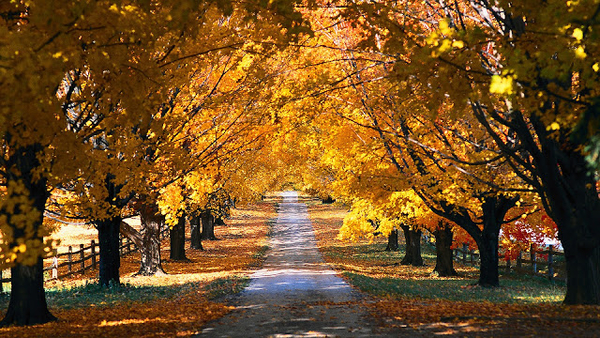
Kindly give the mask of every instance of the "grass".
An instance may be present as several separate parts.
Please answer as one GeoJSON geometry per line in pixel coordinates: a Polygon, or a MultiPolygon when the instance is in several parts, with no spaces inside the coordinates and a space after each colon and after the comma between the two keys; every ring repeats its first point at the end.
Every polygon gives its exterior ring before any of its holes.
{"type": "Polygon", "coordinates": [[[230,277],[218,279],[203,287],[203,290],[208,292],[207,297],[208,299],[213,300],[224,296],[233,294],[241,292],[249,284],[250,280],[249,276],[240,275],[228,276],[230,277]]]}
{"type": "Polygon", "coordinates": [[[549,281],[541,277],[515,274],[500,274],[500,288],[483,288],[474,286],[478,278],[478,268],[455,263],[455,267],[460,276],[448,278],[439,277],[432,273],[436,258],[435,248],[423,241],[421,246],[422,256],[425,266],[421,267],[405,266],[399,264],[405,253],[405,244],[401,242],[397,252],[384,251],[387,243],[385,238],[378,238],[372,243],[365,242],[347,243],[337,240],[336,236],[345,212],[343,208],[312,203],[310,208],[321,251],[325,259],[341,272],[350,283],[363,291],[377,296],[402,297],[416,297],[426,299],[471,302],[485,302],[515,304],[556,303],[561,302],[565,292],[564,283],[549,281]]]}
{"type": "Polygon", "coordinates": [[[114,285],[107,287],[102,287],[97,283],[88,283],[82,286],[77,286],[69,288],[54,288],[46,290],[46,298],[50,308],[70,309],[74,308],[90,306],[101,306],[108,307],[123,303],[140,302],[147,302],[162,298],[171,298],[194,287],[198,287],[199,283],[191,283],[179,285],[159,286],[139,286],[128,284],[114,285]]]}
{"type": "Polygon", "coordinates": [[[406,297],[415,297],[427,299],[469,302],[515,303],[522,304],[531,303],[535,304],[542,303],[559,303],[564,296],[564,288],[543,280],[503,279],[500,288],[485,288],[473,286],[474,279],[442,279],[436,278],[418,279],[396,278],[385,277],[379,278],[351,272],[344,272],[343,275],[354,285],[362,291],[381,296],[406,297]]]}
{"type": "Polygon", "coordinates": [[[565,289],[564,283],[552,282],[542,277],[514,274],[501,274],[499,288],[490,288],[472,287],[477,281],[478,273],[477,269],[455,263],[457,269],[462,276],[450,278],[441,278],[432,273],[436,258],[434,249],[424,242],[422,246],[422,256],[426,264],[424,267],[401,266],[398,264],[405,252],[405,246],[401,244],[397,252],[384,251],[386,243],[356,243],[346,246],[330,246],[321,248],[324,256],[342,270],[344,275],[349,282],[361,290],[379,296],[385,295],[397,297],[407,296],[431,299],[444,299],[454,301],[485,301],[497,303],[557,303],[563,300],[565,289]]]}

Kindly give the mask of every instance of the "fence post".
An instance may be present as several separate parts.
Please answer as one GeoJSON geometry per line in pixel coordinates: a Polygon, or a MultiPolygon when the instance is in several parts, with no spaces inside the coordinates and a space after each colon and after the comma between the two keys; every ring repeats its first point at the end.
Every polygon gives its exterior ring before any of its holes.
{"type": "Polygon", "coordinates": [[[554,272],[553,269],[553,245],[551,245],[549,246],[548,257],[548,279],[552,281],[553,279],[554,272]]]}
{"type": "Polygon", "coordinates": [[[533,244],[531,244],[530,251],[530,256],[532,264],[532,267],[534,274],[537,273],[536,255],[535,249],[533,244]]]}
{"type": "Polygon", "coordinates": [[[91,240],[91,251],[92,269],[95,270],[96,268],[96,245],[94,240],[91,240]]]}
{"type": "Polygon", "coordinates": [[[85,260],[84,245],[82,244],[80,244],[80,250],[81,268],[82,274],[86,273],[85,272],[85,260]]]}
{"type": "Polygon", "coordinates": [[[58,259],[56,254],[53,259],[52,268],[52,279],[58,279],[58,259]]]}
{"type": "Polygon", "coordinates": [[[522,266],[522,251],[519,251],[519,253],[517,257],[517,268],[519,268],[519,270],[522,266]]]}
{"type": "Polygon", "coordinates": [[[69,246],[68,249],[68,272],[71,273],[72,271],[72,246],[69,246]]]}
{"type": "Polygon", "coordinates": [[[463,264],[466,264],[467,262],[467,258],[468,246],[465,242],[463,245],[462,252],[462,260],[463,264]]]}
{"type": "Polygon", "coordinates": [[[2,274],[2,270],[0,268],[0,294],[4,293],[3,286],[3,282],[1,281],[3,278],[2,274]]]}

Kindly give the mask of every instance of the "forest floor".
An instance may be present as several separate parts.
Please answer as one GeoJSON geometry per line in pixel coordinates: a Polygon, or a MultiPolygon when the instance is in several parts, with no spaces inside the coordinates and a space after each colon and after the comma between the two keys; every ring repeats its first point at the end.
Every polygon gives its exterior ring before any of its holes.
{"type": "Polygon", "coordinates": [[[567,306],[560,304],[566,290],[563,284],[551,282],[539,277],[511,274],[500,274],[500,288],[482,288],[474,285],[479,274],[476,268],[455,263],[459,276],[450,278],[442,278],[432,274],[435,263],[435,251],[423,243],[422,247],[425,266],[421,267],[403,266],[399,264],[404,254],[403,241],[398,252],[386,252],[387,238],[378,238],[373,243],[363,242],[354,243],[342,242],[336,238],[348,208],[331,204],[323,204],[317,200],[305,198],[319,248],[325,260],[353,286],[371,295],[373,300],[368,304],[373,318],[377,318],[382,327],[412,328],[416,335],[463,337],[598,337],[600,333],[600,306],[567,306]]]}
{"type": "MultiPolygon", "coordinates": [[[[97,283],[98,270],[89,270],[84,274],[77,274],[58,281],[46,281],[46,296],[51,313],[57,317],[59,321],[28,327],[18,327],[0,328],[0,337],[182,337],[196,335],[206,323],[230,312],[233,308],[215,300],[223,295],[238,292],[248,284],[248,276],[261,265],[268,243],[271,220],[276,216],[275,204],[280,198],[274,196],[256,204],[234,210],[226,226],[217,226],[215,230],[218,241],[203,241],[204,251],[189,249],[189,233],[186,254],[189,261],[169,261],[169,239],[163,241],[161,246],[162,266],[168,274],[149,277],[133,277],[139,268],[140,253],[132,253],[121,258],[120,270],[122,286],[114,286],[107,290],[99,287],[97,283]]],[[[62,233],[67,235],[61,246],[80,243],[89,245],[91,238],[88,229],[64,229],[62,233]]],[[[9,294],[0,294],[0,316],[4,315],[8,306],[9,294]]]]}
{"type": "MultiPolygon", "coordinates": [[[[597,337],[600,330],[600,306],[565,306],[560,303],[565,291],[564,285],[535,277],[503,273],[500,288],[483,288],[472,286],[478,276],[476,268],[455,264],[460,276],[451,278],[441,278],[431,274],[435,263],[434,252],[424,244],[423,249],[424,267],[410,267],[399,265],[404,251],[385,252],[386,240],[381,238],[371,243],[348,243],[339,241],[336,237],[348,208],[331,204],[323,204],[313,198],[301,198],[300,202],[307,204],[318,247],[324,259],[354,289],[353,294],[362,294],[359,299],[293,305],[269,306],[268,311],[290,311],[299,320],[330,313],[329,320],[335,323],[336,309],[354,308],[350,311],[360,312],[359,320],[366,320],[355,327],[339,325],[337,329],[351,329],[346,336],[375,333],[398,332],[412,336],[487,337],[572,337],[597,337]]],[[[139,268],[139,254],[135,253],[123,257],[121,263],[122,285],[104,289],[96,285],[97,270],[46,283],[46,293],[50,311],[59,318],[56,322],[28,327],[0,328],[0,337],[190,337],[205,332],[208,338],[218,320],[235,310],[231,303],[232,295],[248,286],[249,276],[262,266],[277,215],[275,205],[282,200],[278,197],[269,197],[257,204],[234,210],[227,224],[216,228],[217,241],[203,241],[205,251],[186,249],[188,262],[169,261],[169,240],[162,243],[163,267],[168,274],[154,277],[132,277],[139,268]]],[[[5,313],[9,299],[8,293],[0,296],[0,317],[5,313]]],[[[78,242],[77,230],[64,232],[66,241],[78,242]]],[[[81,243],[89,243],[90,234],[83,231],[81,243]]],[[[307,330],[303,336],[323,336],[307,330]]]]}

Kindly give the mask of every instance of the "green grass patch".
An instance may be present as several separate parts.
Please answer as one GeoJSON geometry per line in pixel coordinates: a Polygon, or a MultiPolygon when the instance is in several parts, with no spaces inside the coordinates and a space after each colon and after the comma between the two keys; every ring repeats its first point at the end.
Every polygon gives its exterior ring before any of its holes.
{"type": "Polygon", "coordinates": [[[252,256],[253,259],[261,260],[265,257],[266,253],[269,249],[269,247],[268,245],[264,245],[260,247],[258,251],[254,254],[252,256]]]}
{"type": "MultiPolygon", "coordinates": [[[[49,307],[54,308],[69,309],[90,306],[111,306],[117,304],[133,302],[146,302],[161,298],[169,298],[200,286],[196,283],[190,283],[181,285],[163,286],[133,286],[128,284],[116,285],[112,285],[108,287],[102,287],[97,283],[89,283],[85,285],[69,288],[50,288],[45,290],[47,300],[49,307]]],[[[0,309],[7,309],[10,296],[7,292],[0,296],[0,309]]]]}
{"type": "Polygon", "coordinates": [[[566,289],[563,282],[552,282],[543,277],[514,273],[507,274],[500,268],[500,288],[486,288],[475,286],[478,276],[478,269],[454,263],[462,277],[450,278],[441,278],[431,274],[435,265],[436,257],[435,248],[422,241],[421,249],[425,267],[417,268],[406,266],[398,266],[405,253],[405,246],[401,243],[397,252],[384,251],[386,244],[382,243],[357,243],[349,246],[337,247],[332,246],[322,248],[323,255],[332,259],[338,264],[338,268],[347,264],[353,268],[342,272],[349,282],[363,291],[378,296],[407,297],[418,297],[426,299],[442,299],[452,301],[490,302],[495,303],[525,304],[538,303],[558,303],[563,300],[566,289]],[[393,273],[387,269],[395,269],[393,273]],[[360,266],[366,267],[361,270],[360,266]]]}
{"type": "Polygon", "coordinates": [[[238,293],[242,291],[246,287],[247,287],[251,279],[247,276],[235,275],[226,278],[218,279],[205,286],[203,290],[208,292],[208,298],[213,299],[221,297],[227,295],[238,293]]]}
{"type": "Polygon", "coordinates": [[[535,277],[512,279],[504,279],[500,281],[501,286],[497,288],[485,288],[472,285],[477,281],[470,279],[445,279],[431,278],[423,279],[389,278],[376,278],[349,272],[343,272],[349,282],[365,292],[380,296],[407,297],[418,297],[426,299],[441,299],[453,301],[459,301],[503,303],[517,303],[521,304],[534,303],[559,303],[564,297],[565,289],[563,285],[558,285],[543,279],[535,277]]]}
{"type": "MultiPolygon", "coordinates": [[[[93,306],[100,307],[108,307],[126,303],[139,303],[149,302],[158,299],[169,299],[184,294],[192,292],[200,288],[207,293],[207,298],[212,299],[226,295],[236,293],[241,291],[249,284],[249,277],[235,275],[227,278],[218,279],[204,286],[197,282],[178,285],[158,286],[135,286],[127,284],[118,285],[114,285],[107,287],[102,287],[97,283],[91,283],[81,286],[70,288],[55,289],[53,288],[46,290],[46,298],[50,308],[70,309],[93,306]]],[[[6,310],[10,297],[8,293],[3,293],[0,297],[0,310],[6,310]]]]}

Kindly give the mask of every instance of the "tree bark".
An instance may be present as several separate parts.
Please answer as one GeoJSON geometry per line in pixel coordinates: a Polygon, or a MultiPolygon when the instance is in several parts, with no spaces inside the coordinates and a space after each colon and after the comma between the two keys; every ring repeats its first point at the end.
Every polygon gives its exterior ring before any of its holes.
{"type": "Polygon", "coordinates": [[[121,191],[123,186],[114,183],[115,174],[107,173],[104,179],[104,186],[107,192],[106,202],[118,211],[111,218],[92,221],[98,231],[99,247],[99,282],[101,286],[120,285],[120,254],[119,250],[120,244],[120,240],[119,236],[122,219],[120,211],[127,203],[128,199],[123,199],[119,197],[121,191]]]}
{"type": "Polygon", "coordinates": [[[564,247],[566,262],[567,286],[567,291],[565,296],[564,303],[572,305],[575,304],[596,305],[600,304],[600,287],[598,282],[600,279],[600,249],[598,248],[591,250],[582,250],[580,247],[575,249],[564,247]]]}
{"type": "Polygon", "coordinates": [[[495,287],[499,286],[499,271],[498,267],[499,263],[498,252],[498,240],[500,227],[500,223],[496,226],[492,226],[484,227],[482,234],[479,238],[475,239],[476,243],[477,243],[480,257],[480,275],[478,285],[486,287],[495,287]]]}
{"type": "Polygon", "coordinates": [[[201,213],[202,229],[201,238],[204,240],[215,240],[217,239],[214,232],[214,217],[210,211],[204,211],[201,213]]]}
{"type": "Polygon", "coordinates": [[[201,224],[200,217],[196,215],[195,215],[190,218],[190,222],[191,242],[190,247],[193,249],[204,250],[202,246],[201,228],[201,224]]]}
{"type": "Polygon", "coordinates": [[[163,217],[159,214],[157,206],[153,203],[152,205],[146,205],[140,209],[140,215],[142,226],[142,230],[141,232],[143,245],[140,247],[141,259],[141,265],[139,270],[135,275],[151,276],[156,275],[165,274],[161,264],[160,239],[160,227],[163,222],[163,217]]]}
{"type": "Polygon", "coordinates": [[[185,223],[186,217],[183,215],[179,217],[178,223],[170,231],[170,260],[190,260],[186,257],[185,250],[185,223]]]}
{"type": "Polygon", "coordinates": [[[453,233],[450,226],[441,224],[441,221],[438,227],[433,233],[435,237],[436,245],[436,264],[434,271],[441,277],[446,277],[458,275],[453,265],[453,251],[451,248],[453,240],[453,233]]]}
{"type": "Polygon", "coordinates": [[[410,226],[403,225],[401,227],[404,233],[406,244],[405,256],[401,262],[402,265],[423,266],[424,264],[421,254],[421,238],[422,230],[414,230],[410,228],[410,226]]]}
{"type": "Polygon", "coordinates": [[[140,269],[135,275],[149,276],[166,274],[162,267],[161,261],[160,242],[160,227],[163,222],[163,217],[158,213],[158,209],[156,205],[143,204],[139,210],[142,227],[141,231],[138,231],[123,221],[121,224],[121,233],[133,241],[138,248],[141,254],[140,269]]]}
{"type": "Polygon", "coordinates": [[[106,287],[112,285],[120,285],[120,251],[119,253],[120,241],[119,234],[122,221],[122,217],[118,216],[108,219],[94,221],[97,231],[98,229],[99,251],[99,284],[106,287]]]}
{"type": "Polygon", "coordinates": [[[558,236],[563,246],[566,263],[567,289],[563,303],[571,305],[580,304],[589,304],[600,305],[600,226],[600,202],[594,177],[588,173],[584,157],[577,150],[558,146],[553,139],[546,139],[545,149],[547,157],[542,157],[539,174],[543,182],[543,191],[549,205],[547,211],[558,227],[558,236]]]}
{"type": "Polygon", "coordinates": [[[30,325],[47,323],[58,319],[49,312],[45,296],[45,291],[43,285],[43,259],[40,257],[34,266],[17,265],[11,269],[11,287],[10,300],[6,315],[0,323],[0,326],[17,325],[30,325]]]}
{"type": "MultiPolygon", "coordinates": [[[[12,211],[0,208],[0,214],[6,217],[5,220],[13,231],[13,238],[28,238],[43,241],[43,237],[38,235],[40,230],[43,226],[43,216],[49,193],[47,189],[47,181],[43,175],[39,178],[34,178],[34,172],[40,165],[37,155],[42,151],[42,147],[38,144],[16,148],[10,155],[6,161],[7,183],[20,181],[24,184],[28,196],[26,196],[32,203],[32,208],[37,211],[36,218],[33,222],[33,235],[26,233],[17,216],[31,216],[30,211],[22,210],[18,203],[12,211]]],[[[48,310],[43,283],[43,259],[40,254],[35,264],[31,266],[24,265],[20,263],[11,268],[11,289],[9,305],[5,317],[0,322],[0,326],[17,325],[29,325],[46,323],[57,319],[48,310]]],[[[18,199],[23,197],[22,193],[13,192],[7,199],[18,199]]],[[[13,247],[19,243],[8,243],[13,247]]]]}
{"type": "Polygon", "coordinates": [[[385,251],[398,251],[399,247],[398,242],[398,229],[393,229],[388,236],[388,243],[386,248],[385,251]]]}
{"type": "Polygon", "coordinates": [[[333,204],[335,201],[332,196],[328,195],[325,199],[322,199],[322,204],[333,204]]]}

